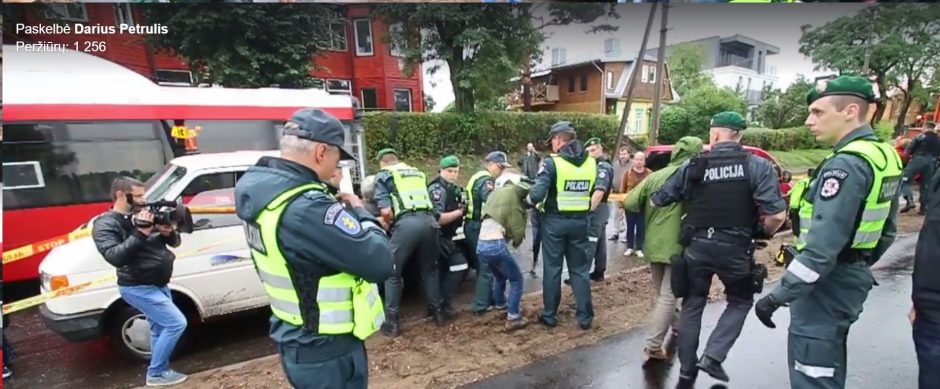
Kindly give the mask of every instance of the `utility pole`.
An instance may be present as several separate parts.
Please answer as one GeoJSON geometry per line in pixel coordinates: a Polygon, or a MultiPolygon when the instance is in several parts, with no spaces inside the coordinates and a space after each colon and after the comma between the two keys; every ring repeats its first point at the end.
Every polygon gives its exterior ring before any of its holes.
{"type": "MultiPolygon", "coordinates": [[[[656,12],[658,3],[652,3],[650,12],[638,55],[634,62],[632,71],[631,71],[627,85],[627,95],[620,124],[619,129],[616,147],[617,152],[622,147],[626,126],[628,121],[638,73],[641,71],[650,32],[656,12]]],[[[627,137],[628,142],[635,148],[640,146],[627,137]]],[[[661,51],[665,50],[665,46],[658,49],[661,51]]]]}
{"type": "Polygon", "coordinates": [[[649,135],[649,145],[656,145],[660,126],[660,121],[661,105],[664,85],[666,80],[665,67],[665,55],[668,9],[670,8],[668,0],[665,0],[662,10],[660,39],[657,62],[656,81],[654,92],[652,115],[652,125],[649,135]]]}

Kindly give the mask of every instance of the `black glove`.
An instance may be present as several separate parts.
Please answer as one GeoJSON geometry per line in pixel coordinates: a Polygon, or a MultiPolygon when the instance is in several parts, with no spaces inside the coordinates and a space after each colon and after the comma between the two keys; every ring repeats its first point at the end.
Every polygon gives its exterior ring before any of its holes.
{"type": "Polygon", "coordinates": [[[766,326],[770,328],[776,328],[776,326],[771,319],[774,312],[784,304],[776,300],[771,293],[759,300],[758,300],[754,307],[755,313],[759,320],[766,326]]]}

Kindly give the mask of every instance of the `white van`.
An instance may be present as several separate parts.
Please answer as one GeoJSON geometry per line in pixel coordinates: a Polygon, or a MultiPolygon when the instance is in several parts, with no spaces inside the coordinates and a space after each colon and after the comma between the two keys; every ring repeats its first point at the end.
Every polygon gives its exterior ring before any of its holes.
{"type": "MultiPolygon", "coordinates": [[[[178,254],[169,286],[175,302],[186,315],[190,325],[233,313],[267,307],[268,300],[251,260],[240,219],[233,213],[225,214],[193,214],[194,230],[192,234],[183,234],[181,246],[172,250],[178,254]]],[[[143,314],[121,300],[115,279],[101,285],[93,286],[75,293],[51,299],[40,307],[40,313],[46,326],[70,341],[82,341],[106,335],[118,351],[130,357],[145,360],[150,358],[150,327],[143,314]]],[[[234,185],[244,172],[262,157],[279,155],[277,151],[240,151],[229,153],[205,154],[180,157],[173,160],[147,182],[147,202],[160,200],[181,201],[191,207],[234,207],[234,185]]],[[[89,237],[60,246],[52,250],[40,265],[41,289],[44,293],[114,275],[116,269],[104,260],[89,237]]],[[[342,165],[344,175],[340,190],[351,190],[354,165],[342,165]]],[[[458,231],[455,241],[463,238],[462,231],[458,231]]],[[[92,225],[90,220],[82,228],[92,225]]]]}

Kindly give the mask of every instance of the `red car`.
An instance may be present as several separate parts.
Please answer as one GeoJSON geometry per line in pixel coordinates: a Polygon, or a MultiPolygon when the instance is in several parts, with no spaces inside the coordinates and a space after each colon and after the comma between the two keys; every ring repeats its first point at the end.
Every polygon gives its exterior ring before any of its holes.
{"type": "MultiPolygon", "coordinates": [[[[744,145],[744,150],[769,161],[774,167],[780,182],[780,189],[783,196],[788,199],[789,193],[792,187],[792,176],[774,157],[764,150],[760,148],[744,145]]],[[[648,147],[646,151],[647,159],[647,167],[655,171],[668,165],[671,155],[673,149],[673,145],[657,145],[648,147]]],[[[709,149],[711,145],[704,145],[705,150],[709,149]]]]}

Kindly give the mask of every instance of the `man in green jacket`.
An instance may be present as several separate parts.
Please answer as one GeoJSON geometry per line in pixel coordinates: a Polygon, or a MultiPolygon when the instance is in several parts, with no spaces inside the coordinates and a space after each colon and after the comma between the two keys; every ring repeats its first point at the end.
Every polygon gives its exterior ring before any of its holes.
{"type": "Polygon", "coordinates": [[[664,339],[669,329],[677,321],[676,308],[676,298],[673,294],[670,282],[672,256],[681,255],[683,248],[678,242],[684,210],[683,203],[678,202],[662,208],[651,206],[650,201],[651,195],[660,189],[669,177],[673,175],[684,162],[699,154],[703,148],[703,141],[696,137],[688,136],[680,139],[674,146],[669,165],[653,173],[628,193],[623,202],[624,210],[628,212],[642,212],[645,216],[645,235],[647,240],[645,258],[649,262],[653,279],[653,293],[656,303],[648,333],[647,344],[644,351],[647,360],[654,359],[666,360],[668,356],[663,347],[664,339]]]}
{"type": "Polygon", "coordinates": [[[490,194],[483,208],[481,228],[476,254],[482,263],[486,263],[493,275],[493,296],[497,310],[507,310],[506,330],[514,330],[524,327],[527,323],[522,314],[520,306],[523,289],[523,278],[520,268],[508,246],[508,242],[512,242],[513,248],[519,248],[525,237],[527,217],[524,200],[533,182],[517,173],[506,173],[496,180],[496,188],[490,194]],[[505,292],[507,281],[509,285],[508,300],[505,292]]]}

